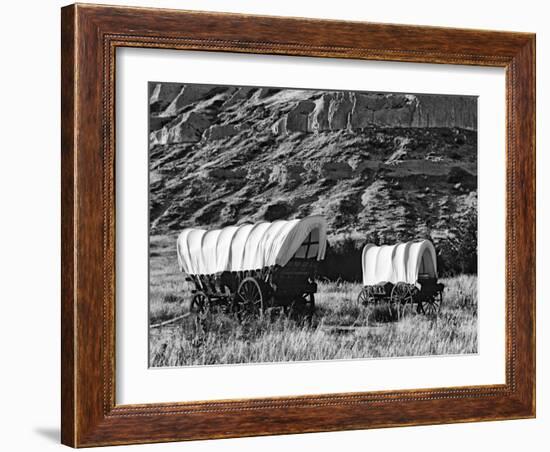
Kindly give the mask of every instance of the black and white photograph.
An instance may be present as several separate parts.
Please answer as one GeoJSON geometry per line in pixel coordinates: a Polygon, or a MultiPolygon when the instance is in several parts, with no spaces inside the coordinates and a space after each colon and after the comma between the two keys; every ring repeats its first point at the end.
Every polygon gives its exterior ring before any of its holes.
{"type": "Polygon", "coordinates": [[[150,81],[148,85],[148,114],[149,182],[149,364],[151,368],[474,354],[478,352],[478,204],[478,98],[474,96],[177,83],[150,81]]]}

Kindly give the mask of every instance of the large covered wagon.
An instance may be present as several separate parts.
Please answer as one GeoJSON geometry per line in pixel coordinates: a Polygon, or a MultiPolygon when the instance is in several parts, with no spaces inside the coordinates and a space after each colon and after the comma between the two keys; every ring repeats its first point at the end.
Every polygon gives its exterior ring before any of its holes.
{"type": "Polygon", "coordinates": [[[364,305],[373,305],[383,302],[389,303],[390,309],[393,305],[399,313],[404,312],[407,307],[415,305],[418,312],[432,315],[438,312],[442,304],[444,284],[438,282],[436,250],[430,240],[421,240],[391,245],[376,246],[368,243],[364,248],[362,254],[363,288],[358,297],[358,301],[364,305]]]}
{"type": "Polygon", "coordinates": [[[286,221],[282,220],[232,226],[214,230],[184,229],[177,239],[177,252],[179,267],[194,287],[190,306],[192,311],[203,312],[208,309],[220,309],[242,315],[258,315],[272,307],[301,307],[312,313],[315,305],[314,295],[317,287],[314,279],[319,261],[325,257],[327,224],[322,216],[310,216],[305,218],[286,221]]]}

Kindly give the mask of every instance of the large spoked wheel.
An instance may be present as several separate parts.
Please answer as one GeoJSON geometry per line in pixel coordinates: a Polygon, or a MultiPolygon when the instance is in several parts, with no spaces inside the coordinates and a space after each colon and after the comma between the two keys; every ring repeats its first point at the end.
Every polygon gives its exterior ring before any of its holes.
{"type": "Polygon", "coordinates": [[[240,315],[261,315],[264,310],[264,294],[259,282],[254,277],[246,277],[240,284],[237,291],[238,300],[237,301],[237,313],[240,315]]]}
{"type": "Polygon", "coordinates": [[[438,290],[433,296],[421,301],[419,304],[420,311],[424,314],[430,316],[434,316],[438,314],[441,308],[442,303],[443,299],[442,292],[438,290]]]}
{"type": "Polygon", "coordinates": [[[358,303],[364,305],[364,306],[373,305],[376,303],[376,298],[375,300],[374,292],[371,286],[365,286],[360,292],[357,299],[358,303]]]}
{"type": "Polygon", "coordinates": [[[192,299],[190,307],[190,312],[201,314],[205,312],[209,306],[210,302],[209,297],[204,292],[200,291],[195,293],[192,299]]]}
{"type": "Polygon", "coordinates": [[[414,300],[414,289],[412,285],[403,282],[398,282],[393,288],[390,297],[392,306],[393,304],[397,310],[398,318],[402,317],[406,311],[407,307],[411,308],[414,300]]]}

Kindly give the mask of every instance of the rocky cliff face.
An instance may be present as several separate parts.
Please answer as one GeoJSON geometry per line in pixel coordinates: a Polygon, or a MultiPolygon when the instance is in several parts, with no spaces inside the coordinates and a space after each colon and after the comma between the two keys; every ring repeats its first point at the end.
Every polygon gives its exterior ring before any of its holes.
{"type": "Polygon", "coordinates": [[[209,138],[217,139],[236,134],[237,126],[222,120],[220,126],[218,114],[239,106],[257,109],[266,108],[266,114],[272,118],[271,131],[274,135],[286,135],[296,132],[312,133],[343,130],[360,131],[366,128],[379,127],[423,128],[428,127],[446,128],[453,127],[477,130],[477,101],[476,97],[441,95],[364,93],[348,92],[326,92],[298,90],[287,90],[222,87],[205,85],[154,84],[151,90],[150,100],[151,116],[151,145],[199,142],[206,130],[213,126],[209,133],[209,138]],[[282,104],[286,104],[288,108],[277,110],[282,104]]]}
{"type": "Polygon", "coordinates": [[[188,226],[217,227],[241,222],[299,217],[317,213],[325,215],[329,221],[331,241],[348,235],[360,238],[373,233],[387,241],[402,240],[430,234],[436,239],[445,237],[451,224],[477,203],[477,100],[473,97],[319,91],[201,85],[150,84],[150,219],[153,233],[175,233],[188,226]]]}

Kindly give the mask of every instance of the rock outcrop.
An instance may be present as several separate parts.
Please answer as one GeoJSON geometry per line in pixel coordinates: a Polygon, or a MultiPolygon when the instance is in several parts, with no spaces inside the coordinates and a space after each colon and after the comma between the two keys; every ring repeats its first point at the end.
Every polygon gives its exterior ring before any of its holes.
{"type": "Polygon", "coordinates": [[[299,101],[295,107],[287,114],[286,119],[286,132],[310,132],[310,116],[315,108],[315,103],[310,100],[305,100],[303,101],[299,101]]]}
{"type": "Polygon", "coordinates": [[[331,99],[328,111],[328,117],[329,127],[331,131],[343,130],[349,127],[350,115],[353,108],[353,93],[345,93],[338,93],[334,94],[332,99],[331,99]]]}
{"type": "Polygon", "coordinates": [[[208,94],[216,90],[220,91],[218,87],[207,85],[184,85],[175,97],[172,99],[167,108],[162,111],[161,116],[174,116],[181,112],[187,106],[203,98],[208,94]]]}
{"type": "Polygon", "coordinates": [[[171,144],[200,141],[204,131],[202,123],[197,126],[196,116],[192,116],[191,126],[197,133],[190,133],[187,123],[192,112],[209,119],[212,126],[204,139],[218,140],[237,135],[248,109],[275,135],[288,135],[296,133],[322,133],[348,130],[358,132],[371,128],[459,128],[477,130],[477,99],[472,96],[351,92],[325,92],[302,90],[283,90],[274,88],[232,87],[221,87],[209,85],[191,85],[155,84],[150,90],[150,137],[151,144],[171,144]],[[220,112],[234,111],[238,122],[229,124],[226,113],[218,116],[220,112]],[[238,107],[244,108],[239,115],[238,107]]]}
{"type": "Polygon", "coordinates": [[[302,181],[301,175],[304,171],[304,166],[296,164],[291,165],[287,164],[280,164],[275,166],[274,166],[269,178],[269,182],[276,184],[283,189],[290,189],[295,187],[299,185],[302,181]]]}
{"type": "Polygon", "coordinates": [[[398,94],[378,94],[343,92],[341,93],[325,93],[315,99],[299,101],[292,110],[274,123],[273,132],[285,134],[296,132],[310,133],[345,130],[361,131],[366,128],[421,127],[458,127],[476,130],[477,106],[475,98],[458,96],[441,96],[398,94]]]}
{"type": "Polygon", "coordinates": [[[225,125],[215,125],[210,127],[207,131],[205,137],[206,140],[218,140],[233,136],[239,134],[239,128],[231,124],[225,125]]]}
{"type": "Polygon", "coordinates": [[[150,145],[162,144],[189,143],[197,143],[202,137],[203,132],[210,126],[209,120],[204,116],[194,112],[190,112],[180,116],[176,121],[170,122],[158,131],[151,134],[150,145]]]}
{"type": "Polygon", "coordinates": [[[326,162],[321,165],[320,170],[320,177],[329,180],[337,181],[343,179],[351,177],[352,172],[352,168],[348,163],[340,161],[336,161],[334,162],[326,162]]]}
{"type": "Polygon", "coordinates": [[[241,168],[234,169],[220,168],[210,168],[204,171],[203,176],[208,179],[226,180],[235,179],[241,179],[246,176],[247,172],[241,168]]]}
{"type": "Polygon", "coordinates": [[[176,97],[180,93],[182,89],[182,85],[177,84],[165,83],[159,83],[155,84],[150,84],[150,95],[149,97],[150,111],[154,113],[158,113],[163,111],[176,97]]]}
{"type": "Polygon", "coordinates": [[[473,130],[477,130],[477,97],[473,96],[466,96],[448,95],[444,96],[428,95],[416,95],[418,101],[418,105],[411,123],[411,127],[456,127],[473,130]]]}

